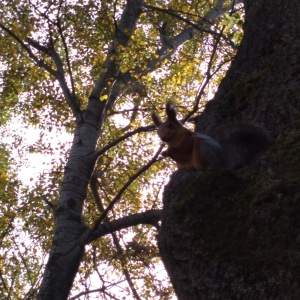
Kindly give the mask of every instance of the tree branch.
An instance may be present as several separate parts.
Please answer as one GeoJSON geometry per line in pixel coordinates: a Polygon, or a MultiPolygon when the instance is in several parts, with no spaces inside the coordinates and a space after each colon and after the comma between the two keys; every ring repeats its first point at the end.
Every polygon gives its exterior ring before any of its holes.
{"type": "Polygon", "coordinates": [[[143,224],[147,224],[155,226],[157,228],[159,222],[161,218],[161,210],[149,210],[142,213],[139,213],[131,215],[109,222],[105,222],[102,224],[97,226],[94,231],[92,235],[87,243],[90,243],[95,240],[103,236],[129,227],[138,225],[143,224]]]}
{"type": "Polygon", "coordinates": [[[0,28],[6,32],[7,33],[26,51],[31,59],[39,66],[43,68],[48,71],[48,72],[54,76],[56,76],[56,71],[49,66],[44,60],[40,59],[31,51],[30,47],[26,44],[12,31],[1,23],[0,24],[0,28]]]}
{"type": "MultiPolygon", "coordinates": [[[[132,280],[127,268],[127,258],[121,255],[118,258],[120,262],[122,269],[123,273],[132,292],[136,300],[141,300],[132,280]]],[[[95,201],[99,211],[103,214],[104,209],[97,187],[97,180],[93,175],[90,184],[95,201]]],[[[123,249],[119,241],[119,239],[116,233],[117,232],[111,232],[111,235],[116,248],[118,253],[123,253],[123,249]]],[[[106,223],[110,223],[110,219],[106,216],[105,221],[106,223]]]]}
{"type": "MultiPolygon", "coordinates": [[[[72,94],[67,84],[67,82],[65,76],[64,66],[62,61],[58,54],[54,48],[54,46],[52,43],[51,47],[46,47],[42,45],[30,38],[26,38],[27,42],[33,47],[39,51],[51,57],[55,64],[57,69],[54,74],[53,74],[58,81],[63,93],[66,100],[73,113],[77,120],[78,121],[80,121],[81,115],[81,111],[76,99],[74,89],[72,94]]],[[[72,76],[72,74],[69,75],[72,76]]]]}
{"type": "Polygon", "coordinates": [[[112,44],[108,52],[106,60],[103,65],[104,71],[100,75],[98,79],[95,84],[94,88],[91,93],[90,100],[102,100],[101,96],[109,93],[108,91],[114,83],[118,75],[119,71],[120,63],[116,61],[118,55],[122,49],[126,48],[139,16],[141,14],[144,1],[142,0],[128,0],[126,6],[118,24],[115,32],[115,36],[112,44]]]}
{"type": "MultiPolygon", "coordinates": [[[[193,34],[191,29],[195,29],[199,32],[205,32],[210,34],[214,36],[218,36],[221,34],[215,31],[214,31],[209,28],[212,24],[211,21],[216,19],[222,15],[222,10],[220,10],[217,6],[208,13],[205,17],[199,19],[198,24],[197,24],[184,17],[183,17],[173,10],[157,7],[150,5],[145,5],[145,7],[150,9],[153,10],[159,11],[172,16],[178,19],[191,26],[191,28],[188,28],[184,30],[179,34],[177,36],[177,40],[180,36],[184,36],[188,32],[189,34],[193,34]],[[209,16],[213,16],[213,18],[211,17],[209,16]],[[216,12],[219,11],[219,13],[216,12]]],[[[233,43],[227,39],[225,35],[222,34],[222,38],[233,47],[235,47],[234,43],[233,43]]],[[[173,48],[174,45],[173,45],[176,40],[176,38],[172,38],[174,40],[168,39],[168,43],[164,43],[166,44],[170,44],[173,48]]],[[[196,31],[195,34],[197,34],[196,31]]]]}
{"type": "Polygon", "coordinates": [[[96,157],[97,158],[103,154],[111,148],[115,146],[124,140],[136,134],[143,132],[153,131],[155,129],[155,125],[148,125],[150,126],[146,126],[140,127],[132,131],[125,134],[120,137],[109,143],[101,149],[95,153],[96,157]]]}
{"type": "Polygon", "coordinates": [[[159,64],[166,59],[170,59],[173,53],[183,44],[187,41],[193,38],[200,32],[207,32],[214,35],[218,33],[211,31],[209,27],[211,26],[211,21],[215,20],[223,14],[222,8],[225,0],[219,0],[215,7],[202,18],[198,21],[198,25],[192,22],[187,19],[182,17],[175,13],[171,10],[154,7],[150,5],[146,5],[144,6],[154,10],[158,10],[171,15],[182,20],[192,26],[188,28],[183,30],[179,34],[172,38],[168,38],[168,45],[172,45],[172,47],[164,47],[167,45],[163,45],[156,53],[160,56],[148,64],[148,73],[155,69],[156,69],[159,64]]]}
{"type": "Polygon", "coordinates": [[[92,232],[94,232],[105,218],[106,217],[108,213],[119,199],[120,199],[122,195],[127,189],[139,176],[150,168],[156,161],[164,146],[165,145],[161,145],[158,150],[152,159],[136,173],[131,177],[130,178],[119,191],[118,193],[113,199],[99,218],[96,220],[92,229],[92,232]]]}
{"type": "Polygon", "coordinates": [[[203,94],[205,89],[213,76],[213,75],[211,72],[213,61],[215,54],[217,50],[218,45],[219,45],[222,33],[224,31],[225,27],[224,25],[221,30],[220,35],[217,37],[213,47],[207,67],[205,79],[203,80],[200,88],[195,99],[194,106],[192,110],[192,111],[189,112],[184,119],[184,123],[191,118],[191,116],[198,111],[199,107],[199,103],[201,98],[203,94]]]}
{"type": "MultiPolygon", "coordinates": [[[[130,288],[136,300],[141,300],[136,289],[132,280],[130,274],[127,269],[126,257],[120,256],[119,259],[121,264],[122,270],[130,288]]],[[[90,184],[92,192],[93,195],[97,206],[99,211],[103,214],[104,209],[100,196],[97,189],[97,182],[96,177],[92,176],[90,184]]],[[[116,234],[116,232],[112,232],[111,234],[116,248],[119,253],[123,253],[123,250],[118,238],[116,234]]],[[[109,219],[106,215],[105,222],[106,220],[106,223],[109,223],[109,219]]]]}
{"type": "MultiPolygon", "coordinates": [[[[135,287],[130,274],[127,268],[127,259],[121,255],[119,258],[119,260],[121,264],[122,270],[129,286],[129,287],[131,290],[135,299],[137,300],[141,300],[141,299],[135,287]]],[[[116,232],[111,233],[113,240],[118,252],[121,253],[124,251],[119,241],[119,239],[116,234],[116,232]]]]}
{"type": "Polygon", "coordinates": [[[27,43],[38,51],[43,53],[51,57],[55,63],[57,70],[55,70],[46,63],[43,59],[39,59],[31,50],[29,46],[25,43],[12,31],[4,25],[0,23],[0,28],[9,34],[28,54],[31,59],[39,66],[43,68],[47,71],[57,79],[60,85],[66,100],[69,106],[78,120],[79,118],[80,109],[76,101],[76,99],[74,100],[70,91],[67,85],[64,74],[63,64],[61,60],[56,51],[52,48],[46,47],[42,45],[30,38],[26,38],[27,43]]]}
{"type": "Polygon", "coordinates": [[[72,91],[72,97],[75,102],[76,103],[77,103],[76,99],[75,90],[74,80],[73,77],[71,65],[70,61],[68,48],[67,45],[63,32],[60,21],[59,17],[57,17],[57,26],[59,34],[62,40],[63,45],[66,57],[67,66],[70,79],[71,83],[72,91]]]}
{"type": "MultiPolygon", "coordinates": [[[[181,31],[179,34],[172,38],[164,38],[160,48],[156,52],[158,57],[148,62],[146,68],[142,70],[140,68],[136,68],[131,74],[127,73],[123,73],[119,72],[117,77],[110,91],[107,107],[111,109],[118,96],[122,91],[128,82],[132,81],[132,74],[135,74],[141,76],[145,74],[150,73],[159,68],[165,60],[170,60],[172,56],[177,50],[181,45],[195,37],[199,32],[206,32],[219,37],[220,33],[210,30],[211,22],[219,17],[223,14],[222,8],[225,0],[219,0],[215,7],[202,18],[199,20],[198,24],[193,23],[187,19],[182,17],[173,11],[172,10],[164,9],[145,4],[144,7],[147,8],[160,11],[168,14],[180,19],[191,26],[181,31]]],[[[229,43],[233,46],[235,45],[227,40],[225,36],[221,33],[221,37],[222,37],[229,43]]],[[[160,33],[161,38],[163,33],[160,33]]]]}

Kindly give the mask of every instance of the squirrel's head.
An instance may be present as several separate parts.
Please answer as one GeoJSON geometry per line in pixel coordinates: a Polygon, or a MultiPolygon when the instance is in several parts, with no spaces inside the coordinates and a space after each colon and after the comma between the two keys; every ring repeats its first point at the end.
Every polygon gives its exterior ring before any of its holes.
{"type": "Polygon", "coordinates": [[[185,129],[182,124],[178,121],[176,117],[177,113],[172,102],[168,101],[166,105],[166,111],[167,117],[166,121],[163,122],[155,110],[151,110],[151,116],[154,123],[158,128],[157,131],[158,135],[161,139],[164,142],[168,144],[172,143],[173,141],[178,139],[184,130],[185,129]]]}

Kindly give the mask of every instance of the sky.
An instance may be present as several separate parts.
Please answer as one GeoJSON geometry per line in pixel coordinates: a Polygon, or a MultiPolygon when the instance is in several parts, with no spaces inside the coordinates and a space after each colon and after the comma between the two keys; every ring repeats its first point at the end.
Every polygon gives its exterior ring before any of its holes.
{"type": "Polygon", "coordinates": [[[44,145],[48,145],[54,149],[53,153],[47,152],[34,151],[40,138],[42,132],[39,128],[29,125],[27,128],[23,126],[21,121],[17,116],[11,120],[5,127],[2,134],[3,136],[2,142],[7,144],[12,147],[12,157],[16,162],[18,178],[24,184],[32,187],[38,178],[38,175],[44,172],[50,172],[53,160],[58,162],[61,155],[66,153],[70,147],[73,136],[64,130],[59,130],[54,127],[51,131],[47,131],[41,138],[44,145]],[[66,143],[64,149],[66,151],[54,150],[59,147],[60,142],[66,143]],[[22,140],[21,151],[19,147],[13,147],[15,143],[22,140]]]}

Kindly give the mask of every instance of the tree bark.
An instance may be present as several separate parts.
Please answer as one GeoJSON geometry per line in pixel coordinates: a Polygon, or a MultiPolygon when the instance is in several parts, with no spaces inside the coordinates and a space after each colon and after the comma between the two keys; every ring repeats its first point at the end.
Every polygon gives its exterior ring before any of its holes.
{"type": "Polygon", "coordinates": [[[300,140],[299,125],[300,92],[299,88],[300,78],[300,25],[299,21],[300,3],[296,0],[291,1],[279,0],[245,0],[246,18],[244,29],[244,37],[236,56],[213,101],[208,104],[205,111],[199,118],[196,130],[212,134],[216,127],[229,121],[254,123],[265,127],[273,138],[273,143],[269,150],[260,155],[248,166],[239,170],[223,171],[207,171],[197,172],[182,170],[175,172],[165,190],[163,201],[162,223],[158,237],[159,249],[169,276],[179,299],[221,299],[300,299],[300,271],[299,264],[300,236],[299,232],[300,194],[300,140]]]}
{"type": "Polygon", "coordinates": [[[93,171],[95,160],[95,147],[98,137],[98,126],[91,126],[93,119],[89,122],[88,116],[84,118],[84,124],[77,126],[69,158],[65,170],[64,178],[60,195],[60,200],[56,209],[56,216],[54,234],[51,252],[47,263],[39,293],[38,299],[67,299],[84,253],[85,242],[84,238],[89,231],[84,223],[81,215],[84,201],[86,197],[89,180],[93,171]]]}
{"type": "Polygon", "coordinates": [[[129,0],[120,18],[114,39],[104,64],[105,68],[105,72],[100,73],[99,77],[95,84],[86,109],[80,112],[81,118],[75,129],[73,142],[66,167],[58,205],[56,211],[56,216],[54,234],[51,251],[48,260],[39,292],[38,299],[43,300],[62,300],[67,299],[84,253],[84,248],[90,239],[92,232],[85,226],[82,215],[83,205],[86,198],[88,185],[98,156],[95,150],[107,112],[108,106],[113,106],[116,99],[103,101],[108,98],[100,99],[105,95],[108,97],[109,87],[116,79],[118,75],[119,69],[117,62],[111,57],[118,52],[119,45],[126,46],[142,11],[143,4],[143,0],[129,0]]]}

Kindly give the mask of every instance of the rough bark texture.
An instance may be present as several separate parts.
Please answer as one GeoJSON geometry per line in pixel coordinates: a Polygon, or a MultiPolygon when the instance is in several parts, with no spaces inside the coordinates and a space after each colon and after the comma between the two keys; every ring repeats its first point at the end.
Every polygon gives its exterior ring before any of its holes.
{"type": "Polygon", "coordinates": [[[178,298],[186,300],[233,299],[300,299],[300,271],[299,264],[300,242],[300,185],[300,128],[299,119],[300,97],[300,25],[299,21],[300,5],[299,0],[246,0],[246,12],[245,35],[236,57],[226,77],[221,84],[214,100],[210,102],[197,124],[197,131],[212,133],[218,125],[231,121],[245,121],[264,126],[273,138],[273,143],[270,149],[259,156],[248,166],[239,170],[216,172],[209,171],[195,172],[182,170],[175,172],[165,190],[162,224],[158,237],[160,252],[178,298]]]}
{"type": "Polygon", "coordinates": [[[296,1],[273,1],[246,1],[246,20],[244,28],[245,35],[237,54],[225,78],[221,84],[214,100],[209,103],[205,112],[200,118],[197,127],[198,131],[211,131],[221,122],[222,124],[226,120],[249,121],[263,125],[275,135],[295,127],[299,111],[299,88],[300,60],[299,53],[300,43],[299,39],[300,27],[298,20],[300,9],[300,3],[296,1]]]}

